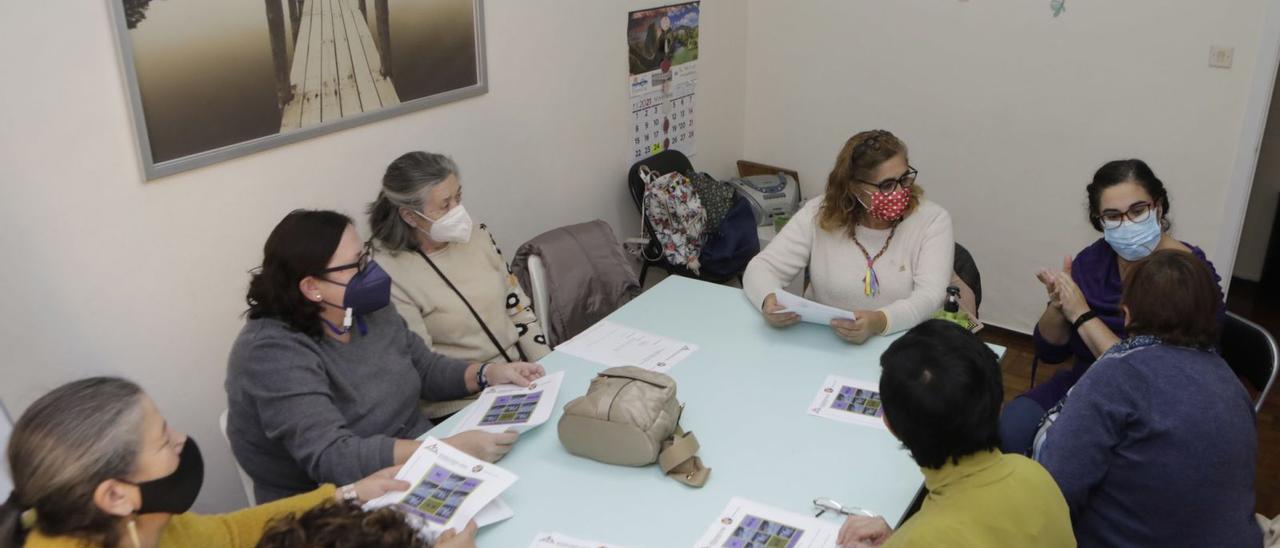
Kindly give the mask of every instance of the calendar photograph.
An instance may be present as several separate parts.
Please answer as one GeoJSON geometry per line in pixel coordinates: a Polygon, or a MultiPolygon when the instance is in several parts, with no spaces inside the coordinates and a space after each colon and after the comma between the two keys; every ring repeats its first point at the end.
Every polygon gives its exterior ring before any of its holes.
{"type": "Polygon", "coordinates": [[[354,126],[485,93],[487,89],[484,49],[482,0],[111,0],[117,37],[145,178],[152,179],[354,126]]]}
{"type": "Polygon", "coordinates": [[[695,2],[657,8],[631,12],[628,20],[629,80],[633,129],[627,158],[633,163],[668,149],[678,150],[688,156],[695,155],[695,114],[700,4],[695,2]]]}

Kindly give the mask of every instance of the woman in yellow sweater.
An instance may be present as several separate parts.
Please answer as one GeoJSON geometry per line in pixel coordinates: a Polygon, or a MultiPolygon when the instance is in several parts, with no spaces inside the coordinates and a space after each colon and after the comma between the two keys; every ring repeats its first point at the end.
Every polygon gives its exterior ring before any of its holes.
{"type": "Polygon", "coordinates": [[[203,483],[203,461],[196,443],[167,424],[154,403],[137,384],[120,378],[96,377],[65,384],[35,401],[17,421],[7,451],[15,485],[13,493],[0,509],[0,548],[83,547],[249,547],[257,543],[268,521],[280,515],[307,509],[328,500],[363,502],[394,490],[407,489],[409,484],[394,479],[392,467],[339,489],[327,484],[311,492],[223,515],[198,515],[188,512],[203,483]]]}

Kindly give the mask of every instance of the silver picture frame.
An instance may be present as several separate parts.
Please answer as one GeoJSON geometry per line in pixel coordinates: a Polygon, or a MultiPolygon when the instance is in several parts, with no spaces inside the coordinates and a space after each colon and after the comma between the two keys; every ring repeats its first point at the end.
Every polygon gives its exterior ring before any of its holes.
{"type": "Polygon", "coordinates": [[[107,0],[114,22],[117,49],[128,94],[129,107],[133,121],[140,162],[147,181],[190,170],[365,124],[488,93],[488,84],[485,45],[483,0],[473,0],[476,80],[475,84],[438,93],[308,126],[268,135],[159,162],[155,161],[153,154],[152,137],[149,132],[135,63],[134,52],[127,21],[124,2],[120,0],[107,0]]]}

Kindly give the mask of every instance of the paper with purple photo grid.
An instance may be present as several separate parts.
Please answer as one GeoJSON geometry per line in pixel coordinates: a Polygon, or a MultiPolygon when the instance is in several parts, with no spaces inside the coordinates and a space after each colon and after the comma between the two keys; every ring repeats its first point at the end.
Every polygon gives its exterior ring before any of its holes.
{"type": "Polygon", "coordinates": [[[841,522],[824,520],[783,510],[740,498],[733,498],[694,546],[698,548],[752,548],[757,547],[780,548],[835,548],[841,522]]]}
{"type": "Polygon", "coordinates": [[[558,394],[564,375],[563,370],[543,376],[534,381],[527,388],[510,384],[488,387],[478,396],[477,400],[464,409],[462,418],[454,429],[454,434],[470,430],[479,430],[496,433],[512,430],[523,433],[546,422],[550,417],[557,403],[558,394]]]}
{"type": "Polygon", "coordinates": [[[433,437],[427,437],[395,477],[410,484],[411,488],[407,491],[390,492],[367,503],[364,508],[368,510],[393,505],[405,513],[407,521],[422,531],[432,542],[442,532],[451,529],[460,530],[516,481],[517,477],[512,473],[493,464],[479,460],[433,437]]]}
{"type": "Polygon", "coordinates": [[[883,410],[877,384],[872,382],[830,375],[826,379],[807,410],[809,414],[844,422],[888,430],[883,421],[883,410]]]}

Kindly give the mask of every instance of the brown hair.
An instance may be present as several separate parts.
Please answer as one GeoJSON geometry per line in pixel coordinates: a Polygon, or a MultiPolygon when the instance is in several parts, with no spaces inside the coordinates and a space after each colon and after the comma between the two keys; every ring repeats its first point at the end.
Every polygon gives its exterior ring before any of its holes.
{"type": "Polygon", "coordinates": [[[418,536],[416,529],[407,523],[403,514],[389,506],[368,512],[353,504],[328,501],[303,513],[291,513],[269,523],[256,548],[428,548],[427,542],[418,536]]]}
{"type": "Polygon", "coordinates": [[[133,472],[141,439],[141,387],[127,380],[109,377],[95,377],[65,384],[36,400],[21,416],[14,427],[7,452],[15,486],[9,501],[0,507],[0,547],[22,546],[25,536],[20,523],[23,510],[36,510],[36,527],[47,536],[71,536],[110,548],[117,545],[120,518],[102,511],[93,500],[96,489],[104,480],[124,478],[133,472]]]}
{"type": "Polygon", "coordinates": [[[1150,335],[1160,338],[1165,344],[1198,348],[1213,348],[1219,340],[1220,328],[1217,318],[1222,292],[1203,260],[1187,252],[1169,249],[1157,251],[1135,265],[1126,278],[1121,304],[1128,310],[1129,322],[1126,330],[1129,335],[1150,335]]]}
{"type": "MultiPolygon", "coordinates": [[[[852,192],[859,179],[867,179],[874,170],[886,161],[898,155],[908,156],[908,150],[906,144],[887,130],[870,130],[858,133],[848,139],[838,155],[834,166],[829,175],[824,197],[819,213],[819,226],[824,230],[832,231],[844,229],[849,236],[853,236],[858,222],[866,211],[852,192]]],[[[916,208],[923,196],[923,190],[917,185],[912,185],[910,198],[904,217],[916,208]]]]}

